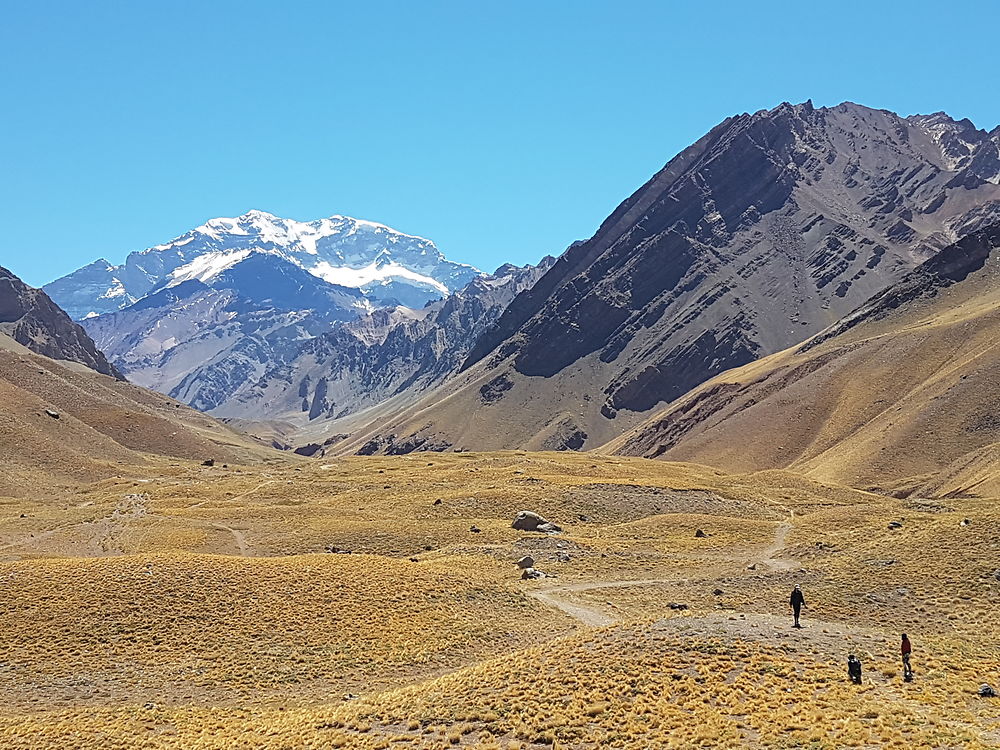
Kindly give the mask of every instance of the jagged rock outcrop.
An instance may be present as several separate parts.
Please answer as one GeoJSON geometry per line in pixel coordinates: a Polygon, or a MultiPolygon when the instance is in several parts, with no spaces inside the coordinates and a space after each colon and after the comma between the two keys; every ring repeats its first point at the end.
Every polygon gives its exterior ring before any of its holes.
{"type": "Polygon", "coordinates": [[[572,245],[533,289],[519,296],[469,353],[464,378],[393,418],[362,431],[365,442],[395,436],[394,444],[449,444],[458,449],[596,447],[638,423],[649,410],[677,398],[709,378],[806,339],[831,324],[951,242],[1000,218],[1000,131],[986,132],[942,114],[908,117],[847,103],[831,108],[815,108],[808,102],[729,118],[672,160],[604,222],[591,240],[572,245]]]}
{"type": "Polygon", "coordinates": [[[41,290],[30,287],[5,268],[0,267],[0,332],[34,352],[53,359],[75,362],[86,366],[99,373],[121,379],[121,374],[107,359],[80,325],[74,322],[41,290]]]}

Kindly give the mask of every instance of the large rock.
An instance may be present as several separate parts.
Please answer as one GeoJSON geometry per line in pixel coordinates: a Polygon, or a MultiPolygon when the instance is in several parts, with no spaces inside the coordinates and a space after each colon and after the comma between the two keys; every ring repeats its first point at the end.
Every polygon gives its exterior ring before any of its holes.
{"type": "Polygon", "coordinates": [[[511,525],[513,529],[524,531],[536,531],[548,533],[558,532],[562,530],[559,526],[548,521],[540,515],[531,511],[521,511],[517,515],[511,525]]]}

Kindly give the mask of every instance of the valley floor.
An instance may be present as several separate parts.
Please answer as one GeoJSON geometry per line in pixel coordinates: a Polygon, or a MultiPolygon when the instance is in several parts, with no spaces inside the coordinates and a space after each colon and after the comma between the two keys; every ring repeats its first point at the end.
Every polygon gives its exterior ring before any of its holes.
{"type": "Polygon", "coordinates": [[[1000,746],[1000,700],[977,697],[982,682],[1000,688],[1000,632],[995,605],[1000,589],[1000,509],[992,499],[897,499],[814,482],[785,471],[732,476],[702,466],[580,454],[503,452],[354,458],[253,467],[161,462],[127,475],[54,493],[0,499],[0,746],[7,748],[423,748],[884,747],[986,748],[1000,746]],[[534,510],[564,528],[558,535],[516,531],[509,524],[520,510],[534,510]],[[897,650],[901,631],[914,641],[915,681],[903,683],[897,650]],[[795,582],[806,592],[803,629],[793,629],[787,599],[795,582]],[[866,677],[859,687],[846,680],[846,656],[853,651],[863,659],[866,677]],[[525,582],[514,562],[525,555],[550,577],[525,582]]]}

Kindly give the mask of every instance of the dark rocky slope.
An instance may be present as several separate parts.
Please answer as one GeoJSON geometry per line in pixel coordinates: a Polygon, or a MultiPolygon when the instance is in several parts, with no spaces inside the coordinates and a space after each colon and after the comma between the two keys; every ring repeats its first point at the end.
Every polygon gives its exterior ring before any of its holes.
{"type": "Polygon", "coordinates": [[[105,375],[121,379],[121,375],[107,359],[80,325],[74,322],[41,290],[30,287],[5,268],[0,267],[0,331],[32,351],[53,359],[76,362],[105,375]]]}
{"type": "Polygon", "coordinates": [[[647,422],[605,447],[621,454],[707,463],[735,472],[790,467],[823,479],[861,486],[927,494],[973,494],[1000,490],[1000,466],[995,460],[1000,433],[995,404],[1000,403],[1000,355],[995,342],[1000,327],[1000,223],[966,236],[911,272],[834,325],[799,346],[718,377],[676,401],[647,422]]]}

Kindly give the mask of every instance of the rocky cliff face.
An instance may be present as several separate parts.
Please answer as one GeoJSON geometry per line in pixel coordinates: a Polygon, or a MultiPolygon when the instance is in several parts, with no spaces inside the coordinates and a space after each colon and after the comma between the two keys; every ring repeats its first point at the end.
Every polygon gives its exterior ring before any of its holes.
{"type": "Polygon", "coordinates": [[[275,253],[257,252],[205,279],[193,278],[162,288],[120,311],[86,319],[82,324],[133,383],[166,393],[201,410],[209,412],[222,404],[249,379],[255,380],[302,341],[329,330],[334,323],[350,320],[367,313],[369,302],[359,290],[331,285],[275,253]]]}
{"type": "Polygon", "coordinates": [[[1000,130],[988,133],[942,114],[906,118],[852,104],[816,110],[809,102],[730,118],[676,157],[613,213],[590,240],[572,246],[534,288],[517,299],[478,343],[464,364],[467,380],[440,405],[422,404],[419,421],[405,414],[373,431],[377,439],[468,448],[589,447],[603,443],[639,421],[643,412],[676,398],[710,377],[794,344],[823,329],[948,244],[1000,217],[1000,130]]]}
{"type": "MultiPolygon", "coordinates": [[[[262,415],[294,424],[341,418],[403,394],[415,398],[456,372],[477,339],[519,293],[533,285],[555,260],[546,258],[537,266],[502,266],[493,275],[477,278],[457,293],[419,309],[400,307],[381,309],[296,344],[277,356],[259,376],[247,378],[221,402],[208,410],[216,416],[253,420],[262,419],[262,415]]],[[[214,367],[202,368],[184,380],[180,388],[199,388],[215,379],[214,367]]],[[[191,403],[200,404],[200,396],[191,403]]]]}
{"type": "Polygon", "coordinates": [[[711,464],[735,472],[789,467],[829,481],[928,495],[993,493],[1000,484],[1000,466],[994,461],[1000,441],[1000,423],[995,414],[1000,392],[1000,360],[995,339],[1000,321],[1000,223],[962,238],[860,306],[857,310],[803,344],[742,368],[729,371],[692,391],[605,448],[623,454],[711,464]]]}
{"type": "Polygon", "coordinates": [[[0,267],[0,332],[8,336],[18,343],[37,353],[53,359],[75,362],[86,366],[99,373],[120,379],[121,375],[107,360],[81,326],[75,323],[42,291],[28,286],[8,270],[0,267]]]}

